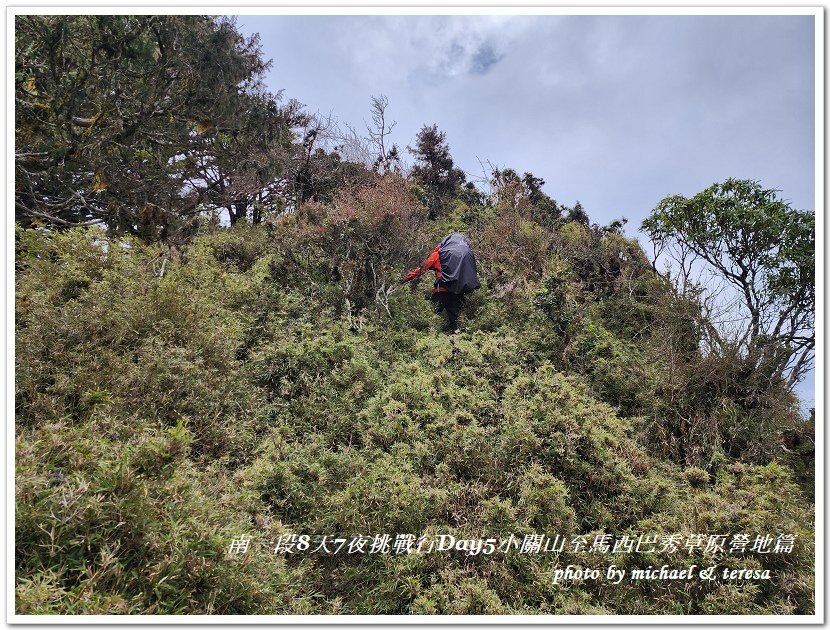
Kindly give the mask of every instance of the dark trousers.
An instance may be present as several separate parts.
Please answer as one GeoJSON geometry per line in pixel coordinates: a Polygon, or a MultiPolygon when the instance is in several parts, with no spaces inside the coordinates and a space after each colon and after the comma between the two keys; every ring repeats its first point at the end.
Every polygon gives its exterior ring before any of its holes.
{"type": "Polygon", "coordinates": [[[436,292],[432,293],[431,298],[434,304],[435,312],[440,313],[446,309],[447,314],[447,322],[444,330],[452,332],[459,328],[459,317],[464,298],[464,294],[456,294],[448,291],[446,292],[436,292]]]}

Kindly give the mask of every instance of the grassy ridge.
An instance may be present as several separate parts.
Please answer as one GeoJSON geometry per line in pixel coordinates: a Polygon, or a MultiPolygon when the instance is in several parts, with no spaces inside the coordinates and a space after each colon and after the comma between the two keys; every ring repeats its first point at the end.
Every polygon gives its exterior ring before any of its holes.
{"type": "MultiPolygon", "coordinates": [[[[463,210],[426,228],[425,242],[451,229],[473,229],[484,287],[466,304],[463,333],[447,338],[416,287],[390,292],[385,306],[372,302],[373,286],[361,308],[344,315],[343,261],[327,257],[319,236],[326,220],[276,231],[242,225],[197,237],[181,256],[134,240],[104,240],[96,229],[50,233],[34,229],[17,231],[16,318],[16,605],[18,613],[418,614],[429,613],[805,614],[814,612],[813,509],[799,458],[781,460],[769,423],[754,428],[769,451],[749,453],[739,442],[753,413],[723,404],[722,417],[707,412],[694,430],[674,425],[672,389],[680,378],[663,351],[668,340],[681,348],[693,333],[670,290],[649,268],[635,242],[570,223],[554,234],[527,220],[497,227],[499,220],[465,218],[463,210]],[[533,533],[594,534],[795,533],[793,554],[722,556],[721,566],[771,569],[771,581],[550,584],[554,567],[713,564],[701,553],[635,555],[561,552],[558,556],[429,554],[282,558],[260,551],[228,559],[228,541],[244,532],[264,540],[289,532],[312,534],[447,533],[463,538],[533,533]],[[714,418],[721,423],[715,434],[702,431],[714,418]],[[510,251],[522,251],[522,258],[505,262],[510,251]],[[501,238],[522,248],[497,248],[501,238]]],[[[789,423],[791,400],[777,394],[780,405],[756,412],[789,423]]]]}

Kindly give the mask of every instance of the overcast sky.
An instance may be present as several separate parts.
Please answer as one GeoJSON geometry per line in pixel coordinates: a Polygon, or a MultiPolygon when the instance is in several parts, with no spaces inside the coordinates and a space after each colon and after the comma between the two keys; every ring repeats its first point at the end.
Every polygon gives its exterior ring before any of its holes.
{"type": "MultiPolygon", "coordinates": [[[[284,16],[239,16],[238,27],[244,34],[260,33],[264,58],[274,60],[266,85],[304,103],[309,110],[328,114],[363,131],[372,94],[389,97],[388,115],[397,122],[391,138],[402,148],[412,144],[421,126],[435,123],[446,135],[453,159],[471,177],[482,176],[480,160],[544,178],[546,194],[569,206],[579,200],[593,221],[604,225],[616,218],[627,217],[626,234],[637,237],[639,223],[663,197],[672,194],[692,195],[729,177],[756,179],[766,188],[775,188],[798,209],[815,210],[814,25],[813,16],[284,16]]],[[[812,386],[801,392],[812,399],[812,386]]]]}
{"type": "Polygon", "coordinates": [[[814,37],[812,16],[239,16],[240,31],[261,34],[264,56],[274,61],[266,84],[305,105],[362,129],[369,118],[370,96],[384,94],[390,99],[389,114],[398,122],[392,137],[402,147],[412,143],[421,125],[435,123],[445,132],[454,160],[472,176],[481,175],[480,159],[545,178],[545,193],[570,206],[579,199],[593,220],[603,224],[622,215],[630,219],[629,233],[666,194],[692,194],[728,177],[755,178],[766,187],[778,188],[798,208],[814,210],[814,37]]]}

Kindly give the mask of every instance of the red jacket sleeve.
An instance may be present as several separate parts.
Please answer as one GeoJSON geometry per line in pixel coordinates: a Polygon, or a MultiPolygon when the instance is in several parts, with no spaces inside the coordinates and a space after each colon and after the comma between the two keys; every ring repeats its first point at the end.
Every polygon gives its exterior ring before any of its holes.
{"type": "Polygon", "coordinates": [[[407,274],[402,283],[405,283],[418,277],[428,270],[435,270],[440,278],[440,269],[439,246],[436,246],[431,255],[426,260],[423,265],[412,270],[407,274]]]}

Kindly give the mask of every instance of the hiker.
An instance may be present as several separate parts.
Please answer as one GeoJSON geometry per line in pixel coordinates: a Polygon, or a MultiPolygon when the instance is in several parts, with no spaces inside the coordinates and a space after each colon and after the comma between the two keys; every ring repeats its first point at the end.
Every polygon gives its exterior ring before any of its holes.
{"type": "Polygon", "coordinates": [[[410,271],[401,282],[402,284],[419,277],[428,270],[435,270],[436,278],[430,299],[435,303],[435,313],[441,313],[444,309],[448,313],[444,332],[458,332],[460,311],[465,295],[480,287],[476,272],[476,260],[465,235],[455,233],[449,235],[437,245],[423,265],[410,271]]]}

